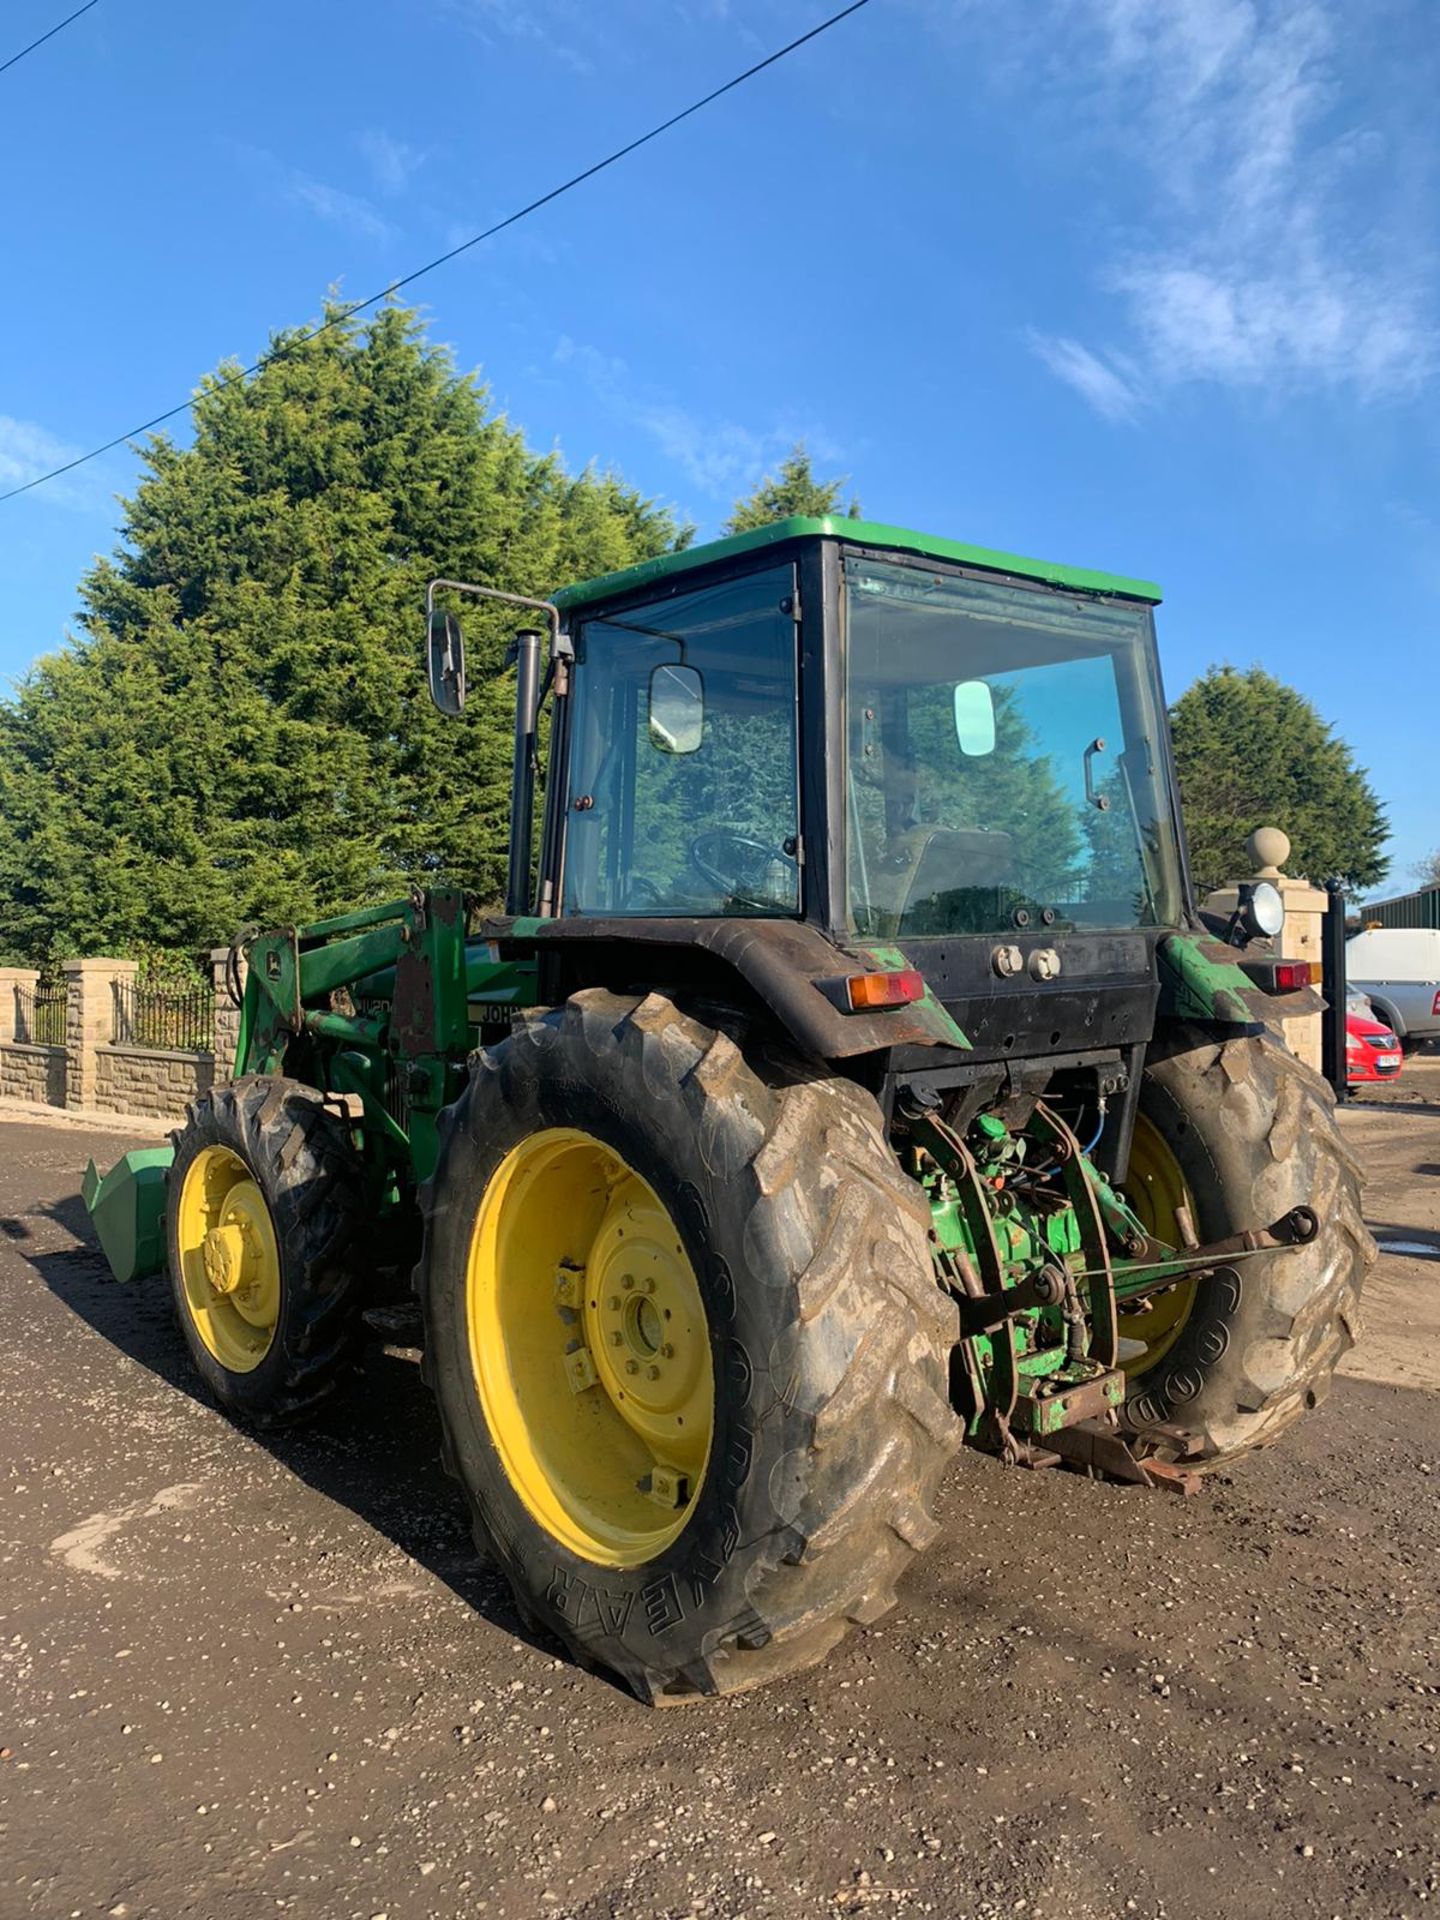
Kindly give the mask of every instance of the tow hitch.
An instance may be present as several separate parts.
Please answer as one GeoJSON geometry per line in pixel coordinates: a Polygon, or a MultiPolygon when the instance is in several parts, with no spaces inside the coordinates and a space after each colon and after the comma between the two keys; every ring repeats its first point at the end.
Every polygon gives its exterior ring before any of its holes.
{"type": "Polygon", "coordinates": [[[973,1151],[924,1095],[910,1090],[900,1110],[909,1136],[943,1175],[964,1226],[963,1242],[931,1234],[937,1268],[959,1309],[961,1338],[955,1354],[953,1397],[975,1440],[1009,1464],[1038,1468],[1061,1465],[1095,1476],[1193,1494],[1199,1477],[1183,1464],[1189,1442],[1178,1430],[1150,1429],[1134,1443],[1119,1430],[1128,1384],[1120,1359],[1118,1310],[1205,1273],[1237,1265],[1259,1253],[1295,1249],[1313,1242],[1320,1224],[1312,1207],[1296,1206],[1272,1223],[1201,1244],[1187,1210],[1179,1209],[1176,1247],[1153,1236],[1089,1159],[1064,1119],[1038,1102],[1028,1127],[1046,1159],[1036,1174],[997,1130],[991,1159],[973,1151]],[[1068,1234],[1053,1228],[1062,1212],[1072,1216],[1068,1234]]]}

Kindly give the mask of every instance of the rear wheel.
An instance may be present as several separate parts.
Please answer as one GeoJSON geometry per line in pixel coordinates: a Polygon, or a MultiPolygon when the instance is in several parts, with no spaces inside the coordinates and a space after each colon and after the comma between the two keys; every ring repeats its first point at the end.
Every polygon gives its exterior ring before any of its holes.
{"type": "Polygon", "coordinates": [[[898,1168],[874,1101],[850,1083],[742,1050],[654,993],[639,1001],[589,989],[473,1059],[469,1087],[449,1116],[439,1167],[425,1194],[426,1246],[417,1278],[426,1317],[426,1370],[439,1404],[447,1464],[466,1488],[480,1543],[505,1569],[524,1614],[655,1703],[747,1687],[818,1660],[852,1623],[873,1621],[893,1603],[896,1577],[937,1530],[930,1509],[939,1476],[961,1436],[946,1390],[957,1311],[934,1283],[923,1194],[898,1168]]]}
{"type": "Polygon", "coordinates": [[[307,1416],[332,1394],[352,1354],[359,1330],[355,1246],[366,1212],[359,1162],[343,1125],[312,1088],[280,1077],[253,1076],[216,1089],[191,1105],[185,1125],[172,1136],[176,1153],[169,1175],[168,1266],[177,1317],[195,1365],[220,1403],[259,1426],[285,1425],[307,1416]]]}
{"type": "Polygon", "coordinates": [[[1184,1434],[1197,1465],[1217,1465],[1273,1440],[1328,1391],[1336,1363],[1358,1334],[1360,1292],[1376,1251],[1360,1212],[1361,1168],[1338,1133],[1331,1090],[1321,1078],[1268,1036],[1248,1035],[1218,1042],[1202,1028],[1182,1028],[1156,1044],[1147,1060],[1126,1194],[1147,1228],[1172,1244],[1179,1243],[1176,1209],[1186,1207],[1202,1242],[1224,1238],[1246,1227],[1268,1225],[1298,1205],[1312,1207],[1321,1222],[1318,1236],[1305,1247],[1254,1255],[1150,1298],[1137,1313],[1121,1315],[1119,1333],[1142,1347],[1124,1362],[1130,1382],[1124,1420],[1138,1439],[1165,1446],[1167,1428],[1184,1434]]]}

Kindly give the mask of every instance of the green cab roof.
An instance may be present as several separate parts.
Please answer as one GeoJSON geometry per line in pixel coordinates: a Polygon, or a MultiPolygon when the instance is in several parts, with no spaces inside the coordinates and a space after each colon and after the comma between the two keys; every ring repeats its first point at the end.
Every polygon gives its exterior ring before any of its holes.
{"type": "Polygon", "coordinates": [[[619,597],[729,557],[759,551],[801,538],[832,537],[870,548],[887,549],[1089,592],[1120,596],[1152,604],[1161,601],[1161,591],[1154,583],[1082,568],[1064,566],[974,546],[889,525],[841,516],[810,517],[794,516],[760,528],[652,559],[563,589],[552,597],[563,612],[619,597]]]}

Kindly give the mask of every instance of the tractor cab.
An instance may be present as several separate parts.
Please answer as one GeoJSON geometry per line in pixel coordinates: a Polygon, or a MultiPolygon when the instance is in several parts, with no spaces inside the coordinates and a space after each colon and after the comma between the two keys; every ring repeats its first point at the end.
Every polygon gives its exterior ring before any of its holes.
{"type": "Polygon", "coordinates": [[[1000,936],[1175,925],[1181,912],[1180,862],[1151,617],[1157,590],[1140,582],[1075,575],[856,522],[794,520],[561,594],[576,659],[563,769],[567,788],[563,830],[547,849],[547,872],[560,915],[785,915],[846,939],[1000,936]]]}
{"type": "MultiPolygon", "coordinates": [[[[852,519],[793,519],[566,589],[548,606],[554,703],[540,866],[516,874],[503,935],[537,955],[545,1002],[590,985],[622,986],[642,945],[652,974],[672,985],[724,994],[744,984],[807,1050],[833,1059],[884,1058],[884,1072],[919,1066],[953,1086],[1037,1056],[1047,1076],[1081,1062],[1128,1082],[1154,1022],[1159,941],[1189,918],[1184,856],[1153,628],[1158,589],[1147,582],[1040,563],[852,519]]],[[[525,671],[522,635],[515,788],[516,843],[528,848],[537,673],[525,671]]]]}

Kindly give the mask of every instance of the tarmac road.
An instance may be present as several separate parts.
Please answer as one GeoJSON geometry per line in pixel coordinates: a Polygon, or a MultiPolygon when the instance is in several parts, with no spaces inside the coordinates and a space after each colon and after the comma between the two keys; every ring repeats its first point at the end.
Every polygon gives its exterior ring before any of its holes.
{"type": "Polygon", "coordinates": [[[86,1156],[113,1157],[127,1137],[0,1118],[0,1657],[0,1917],[214,1920],[290,1912],[310,1920],[803,1916],[861,1912],[1111,1920],[1118,1916],[1421,1916],[1440,1911],[1440,1318],[1440,1060],[1343,1121],[1376,1170],[1366,1201],[1372,1223],[1423,1252],[1383,1257],[1367,1337],[1329,1400],[1283,1443],[1189,1501],[960,1458],[946,1485],[942,1534],[881,1626],[851,1638],[823,1669],[730,1702],[652,1713],[523,1636],[503,1589],[475,1563],[413,1353],[375,1348],[345,1405],[310,1432],[264,1443],[235,1430],[193,1387],[161,1282],[118,1288],[93,1252],[75,1187],[86,1156]]]}

